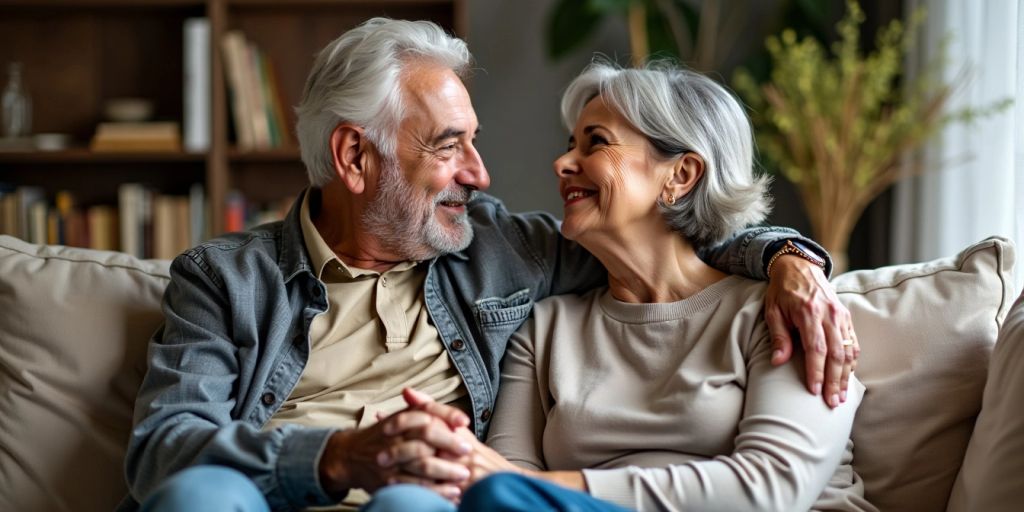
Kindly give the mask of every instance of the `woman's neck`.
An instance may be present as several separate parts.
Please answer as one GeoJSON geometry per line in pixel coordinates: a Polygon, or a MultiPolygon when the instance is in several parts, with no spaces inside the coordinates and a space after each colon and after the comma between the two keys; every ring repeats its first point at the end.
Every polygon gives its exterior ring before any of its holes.
{"type": "Polygon", "coordinates": [[[594,240],[581,240],[581,244],[596,256],[608,271],[609,290],[617,300],[634,303],[657,303],[674,302],[688,298],[727,276],[702,261],[697,255],[692,245],[677,233],[665,227],[664,229],[648,230],[634,230],[629,234],[614,236],[596,235],[594,240]]]}

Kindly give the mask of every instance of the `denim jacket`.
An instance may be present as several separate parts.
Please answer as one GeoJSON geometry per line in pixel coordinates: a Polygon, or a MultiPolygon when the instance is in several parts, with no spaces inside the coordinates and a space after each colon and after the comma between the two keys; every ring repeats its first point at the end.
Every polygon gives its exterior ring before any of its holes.
{"type": "MultiPolygon", "coordinates": [[[[302,373],[310,353],[309,327],[314,317],[328,308],[325,286],[315,277],[302,236],[299,216],[301,196],[284,220],[206,242],[175,258],[163,303],[165,322],[149,342],[149,367],[137,397],[133,428],[126,456],[126,476],[133,498],[144,498],[174,472],[196,464],[224,464],[247,474],[264,493],[272,509],[296,509],[333,503],[318,482],[318,459],[333,429],[288,425],[265,431],[261,428],[290,395],[302,373]]],[[[430,317],[463,380],[471,400],[474,433],[484,437],[498,389],[499,364],[510,336],[526,320],[535,302],[551,295],[580,292],[604,283],[606,275],[599,262],[577,244],[559,236],[558,220],[545,213],[510,214],[499,200],[481,194],[467,206],[475,237],[467,249],[430,260],[425,285],[425,301],[430,317]]],[[[766,246],[783,238],[800,238],[797,232],[782,228],[752,228],[703,257],[723,271],[765,279],[762,263],[766,246]]],[[[122,508],[134,508],[131,496],[122,508]]],[[[812,241],[799,239],[817,249],[812,241]]]]}

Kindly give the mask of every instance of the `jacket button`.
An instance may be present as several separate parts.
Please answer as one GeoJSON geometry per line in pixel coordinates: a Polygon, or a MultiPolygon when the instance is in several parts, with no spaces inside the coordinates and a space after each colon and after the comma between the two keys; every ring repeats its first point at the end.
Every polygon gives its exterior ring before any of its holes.
{"type": "Polygon", "coordinates": [[[276,396],[272,393],[268,392],[263,394],[261,398],[262,403],[267,406],[273,405],[276,401],[276,396]]]}
{"type": "Polygon", "coordinates": [[[481,415],[481,420],[486,422],[490,419],[491,415],[491,409],[488,408],[483,411],[481,415]]]}
{"type": "Polygon", "coordinates": [[[453,341],[452,346],[453,349],[459,351],[464,350],[465,346],[465,345],[464,341],[460,339],[457,339],[453,341]]]}

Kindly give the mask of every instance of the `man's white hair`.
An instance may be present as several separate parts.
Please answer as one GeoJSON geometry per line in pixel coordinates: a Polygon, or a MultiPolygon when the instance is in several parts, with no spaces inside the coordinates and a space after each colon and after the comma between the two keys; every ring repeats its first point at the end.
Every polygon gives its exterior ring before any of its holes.
{"type": "Polygon", "coordinates": [[[406,60],[425,59],[452,69],[460,78],[464,78],[472,59],[464,41],[448,34],[436,24],[428,21],[411,21],[373,18],[348,31],[332,42],[318,54],[306,82],[302,101],[297,108],[297,135],[303,161],[307,169],[311,185],[320,187],[331,181],[335,175],[330,143],[331,133],[339,123],[348,122],[364,127],[368,139],[385,159],[394,159],[396,155],[396,137],[398,125],[403,118],[403,106],[400,76],[406,60]]]}
{"type": "Polygon", "coordinates": [[[690,192],[671,205],[659,202],[660,209],[668,224],[698,248],[719,242],[738,229],[762,221],[770,209],[770,200],[765,194],[769,178],[753,174],[753,140],[749,119],[736,99],[723,87],[704,75],[663,62],[656,62],[643,69],[622,69],[599,60],[586,68],[568,87],[561,104],[563,121],[571,131],[586,104],[599,95],[608,107],[621,115],[650,142],[662,158],[676,158],[692,150],[705,161],[704,176],[690,192]]]}

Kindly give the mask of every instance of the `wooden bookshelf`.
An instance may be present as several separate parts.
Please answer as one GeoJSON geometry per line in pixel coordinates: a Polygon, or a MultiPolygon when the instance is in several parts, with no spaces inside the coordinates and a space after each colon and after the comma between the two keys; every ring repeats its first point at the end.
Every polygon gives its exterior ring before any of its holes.
{"type": "Polygon", "coordinates": [[[87,201],[116,202],[117,188],[122,182],[138,182],[176,194],[197,182],[204,184],[209,202],[209,230],[214,234],[223,232],[226,196],[234,189],[262,202],[295,195],[306,183],[306,173],[294,144],[267,150],[240,150],[234,137],[220,40],[228,30],[240,30],[271,59],[280,79],[280,92],[287,114],[287,126],[294,139],[294,115],[291,108],[299,102],[304,82],[316,52],[347,29],[373,16],[431,20],[459,35],[467,34],[464,0],[0,0],[0,88],[5,83],[7,62],[22,61],[24,82],[33,103],[33,133],[63,133],[72,136],[71,148],[60,151],[0,151],[0,183],[12,186],[39,186],[52,196],[57,190],[69,190],[87,201]],[[120,97],[144,97],[154,102],[154,119],[183,122],[183,26],[186,18],[205,17],[210,21],[210,46],[212,119],[210,148],[205,152],[99,153],[86,149],[109,99],[120,97]]]}

